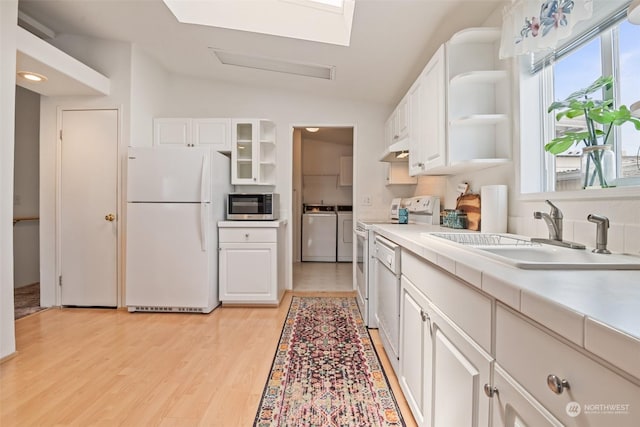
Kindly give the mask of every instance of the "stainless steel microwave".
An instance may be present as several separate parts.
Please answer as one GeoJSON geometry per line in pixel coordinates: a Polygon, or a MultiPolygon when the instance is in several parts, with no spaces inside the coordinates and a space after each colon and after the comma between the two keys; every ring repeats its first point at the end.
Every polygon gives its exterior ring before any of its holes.
{"type": "Polygon", "coordinates": [[[229,193],[227,197],[227,205],[226,218],[229,220],[277,220],[279,216],[279,194],[273,193],[229,193]]]}

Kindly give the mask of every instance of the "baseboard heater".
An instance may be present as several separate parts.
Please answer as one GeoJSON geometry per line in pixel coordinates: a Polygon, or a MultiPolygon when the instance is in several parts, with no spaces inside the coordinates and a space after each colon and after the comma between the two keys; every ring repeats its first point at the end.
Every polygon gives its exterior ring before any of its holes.
{"type": "Polygon", "coordinates": [[[211,312],[214,307],[209,308],[205,307],[169,307],[147,306],[128,306],[128,312],[135,312],[137,311],[142,312],[162,312],[191,313],[199,313],[206,314],[211,312]]]}

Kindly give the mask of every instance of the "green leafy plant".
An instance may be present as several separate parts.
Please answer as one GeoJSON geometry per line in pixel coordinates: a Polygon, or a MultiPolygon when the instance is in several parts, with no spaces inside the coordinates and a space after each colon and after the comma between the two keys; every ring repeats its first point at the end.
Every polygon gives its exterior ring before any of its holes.
{"type": "MultiPolygon", "coordinates": [[[[558,110],[555,117],[558,122],[563,118],[573,119],[583,116],[585,120],[586,130],[569,131],[560,136],[555,138],[545,145],[545,150],[555,155],[563,153],[576,144],[583,142],[587,147],[607,144],[613,126],[619,126],[627,122],[632,123],[640,132],[640,120],[632,116],[630,110],[623,105],[616,109],[611,96],[601,100],[589,96],[599,91],[600,93],[604,87],[605,93],[610,94],[613,87],[613,76],[601,76],[589,86],[573,93],[562,101],[553,102],[548,108],[548,113],[558,110]]],[[[606,187],[602,172],[600,153],[591,151],[589,161],[593,161],[601,186],[606,187]]],[[[585,176],[585,187],[589,184],[585,176]]]]}

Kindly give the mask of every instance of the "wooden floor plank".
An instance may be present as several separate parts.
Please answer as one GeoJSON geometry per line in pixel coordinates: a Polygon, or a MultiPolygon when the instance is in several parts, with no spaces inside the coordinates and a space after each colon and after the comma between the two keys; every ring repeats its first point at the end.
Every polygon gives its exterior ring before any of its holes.
{"type": "MultiPolygon", "coordinates": [[[[208,315],[160,313],[129,313],[123,310],[81,309],[50,309],[16,321],[16,335],[18,354],[0,364],[0,426],[73,425],[245,426],[252,425],[291,299],[288,293],[278,308],[220,308],[208,315]]],[[[374,330],[372,336],[408,425],[415,425],[374,330]]],[[[322,293],[323,296],[353,295],[353,293],[322,293]]]]}

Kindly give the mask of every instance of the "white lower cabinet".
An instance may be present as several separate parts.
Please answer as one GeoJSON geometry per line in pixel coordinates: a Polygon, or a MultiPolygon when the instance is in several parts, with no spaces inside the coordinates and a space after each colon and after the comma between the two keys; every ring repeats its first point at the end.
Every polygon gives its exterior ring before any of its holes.
{"type": "MultiPolygon", "coordinates": [[[[640,387],[594,360],[579,350],[554,337],[526,318],[498,303],[496,311],[496,359],[502,368],[545,408],[565,426],[577,427],[584,426],[593,427],[597,426],[636,427],[640,424],[640,387]]],[[[500,395],[500,388],[494,385],[500,395]]]]}
{"type": "Polygon", "coordinates": [[[432,421],[431,426],[436,427],[459,426],[489,426],[490,401],[483,392],[483,385],[490,382],[491,369],[493,361],[492,357],[486,353],[459,328],[433,306],[430,316],[433,353],[433,367],[432,380],[433,384],[432,421]]]}
{"type": "Polygon", "coordinates": [[[419,426],[430,425],[431,409],[431,391],[432,346],[430,325],[428,318],[429,303],[426,298],[406,277],[402,276],[401,281],[401,304],[400,345],[399,382],[409,406],[419,426]]]}
{"type": "Polygon", "coordinates": [[[402,277],[401,319],[401,344],[399,381],[418,424],[422,426],[489,426],[490,401],[483,392],[483,385],[490,382],[493,358],[487,353],[443,313],[414,285],[406,277],[402,277]]]}
{"type": "Polygon", "coordinates": [[[499,364],[494,364],[494,376],[493,389],[489,391],[493,396],[493,414],[492,427],[562,427],[563,425],[519,384],[502,369],[499,364]]]}
{"type": "Polygon", "coordinates": [[[284,292],[283,273],[283,234],[280,228],[225,228],[219,226],[219,288],[220,299],[223,304],[278,304],[284,292]]]}
{"type": "Polygon", "coordinates": [[[477,275],[454,260],[445,270],[403,248],[400,308],[400,343],[398,377],[400,385],[418,425],[432,427],[470,426],[515,427],[562,426],[569,427],[638,427],[640,423],[640,382],[632,376],[623,373],[574,343],[550,331],[536,322],[477,289],[449,272],[463,273],[472,279],[477,275]]]}

